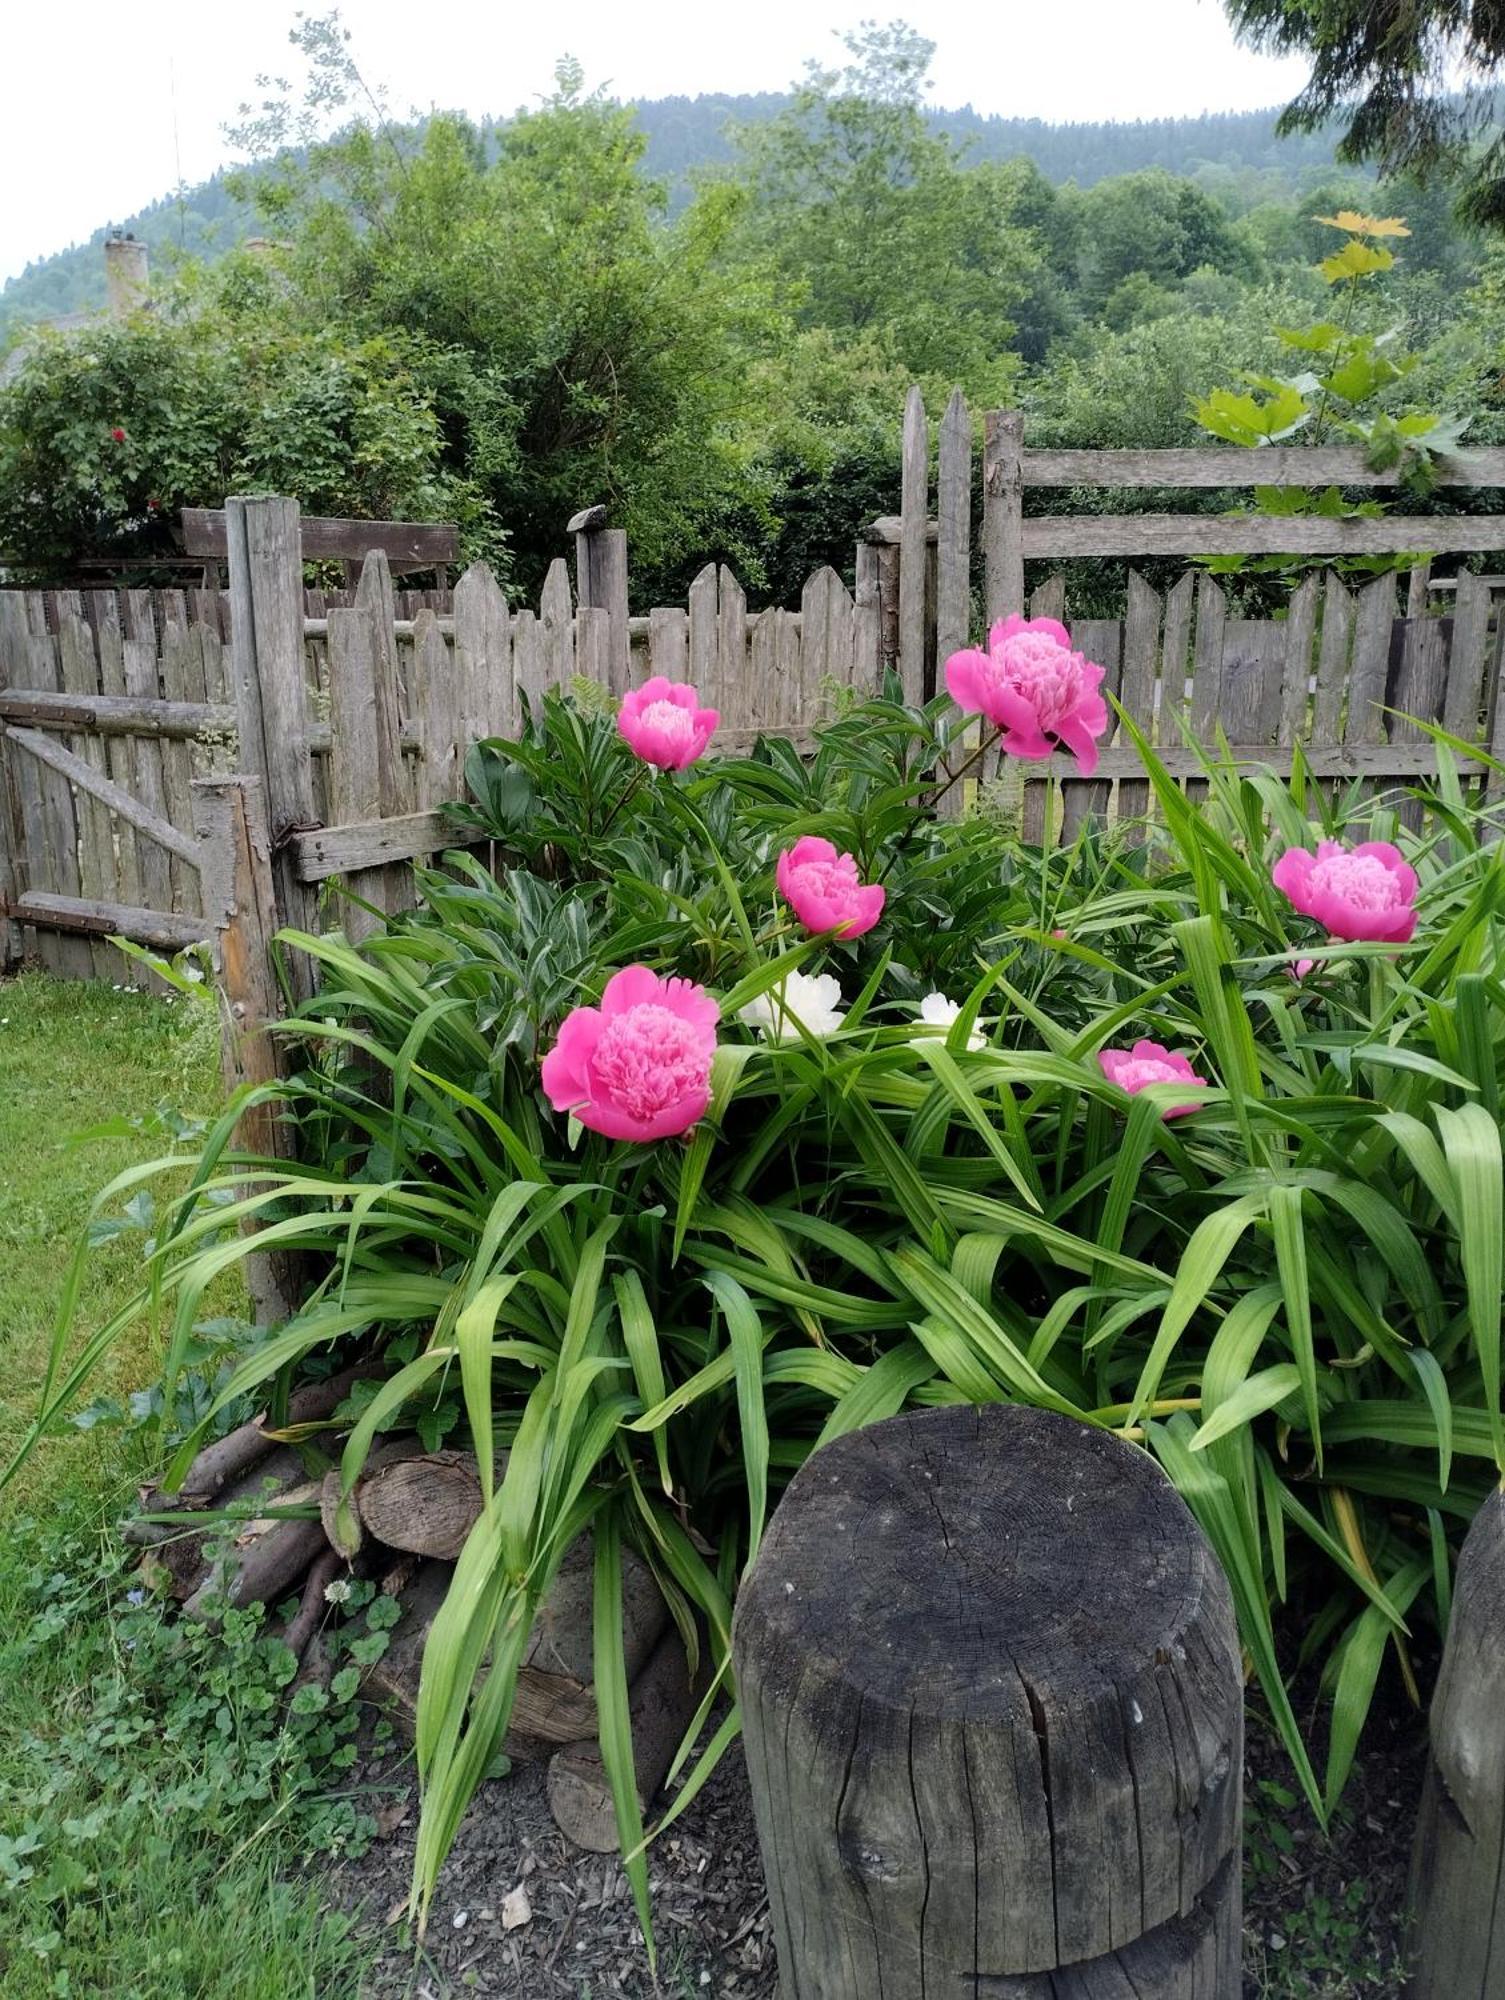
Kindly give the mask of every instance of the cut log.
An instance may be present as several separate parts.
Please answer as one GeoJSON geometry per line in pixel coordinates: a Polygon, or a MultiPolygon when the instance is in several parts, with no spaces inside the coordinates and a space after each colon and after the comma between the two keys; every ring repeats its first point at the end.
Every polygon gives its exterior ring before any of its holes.
{"type": "Polygon", "coordinates": [[[1229,1588],[1213,1552],[1153,1459],[1112,1435],[1048,1413],[1000,1404],[916,1412],[840,1438],[812,1456],[790,1484],[737,1601],[733,1652],[751,1786],[779,1959],[790,1991],[838,2000],[975,1992],[1026,2000],[1233,2000],[1239,1990],[1242,1670],[1229,1588]]]}
{"type": "Polygon", "coordinates": [[[1499,2000],[1505,1993],[1505,1737],[1500,1725],[1505,1706],[1505,1495],[1495,1490],[1478,1511],[1459,1559],[1450,1625],[1431,1713],[1430,1750],[1415,1840],[1408,1903],[1409,2000],[1499,2000]]]}
{"type": "MultiPolygon", "coordinates": [[[[580,1537],[563,1559],[548,1598],[541,1610],[524,1657],[524,1665],[538,1674],[568,1679],[587,1687],[593,1679],[593,1630],[594,1552],[590,1535],[580,1537]]],[[[641,1670],[668,1621],[668,1611],[651,1571],[633,1549],[624,1547],[622,1554],[623,1644],[629,1683],[641,1670]]],[[[594,1706],[589,1728],[573,1734],[586,1735],[594,1730],[594,1706]]],[[[574,1739],[554,1736],[556,1743],[574,1739]]]]}
{"type": "MultiPolygon", "coordinates": [[[[193,1460],[177,1493],[165,1494],[155,1487],[147,1487],[141,1496],[146,1512],[193,1511],[217,1503],[224,1487],[242,1481],[279,1448],[279,1440],[268,1434],[264,1412],[204,1447],[193,1460]]],[[[307,1384],[290,1395],[285,1429],[324,1422],[339,1407],[362,1372],[358,1363],[325,1381],[307,1384]]],[[[125,1540],[149,1546],[174,1532],[164,1524],[128,1521],[120,1529],[125,1540]]]]}
{"type": "Polygon", "coordinates": [[[362,1529],[388,1547],[419,1555],[448,1560],[456,1559],[482,1510],[482,1491],[477,1464],[471,1453],[440,1451],[401,1458],[368,1471],[358,1482],[353,1496],[362,1529]]]}
{"type": "MultiPolygon", "coordinates": [[[[645,1809],[658,1791],[694,1713],[696,1701],[683,1640],[672,1626],[663,1636],[630,1689],[629,1707],[639,1809],[645,1809]]],[[[591,1738],[556,1751],[549,1763],[547,1786],[550,1807],[559,1830],[578,1846],[599,1854],[620,1850],[613,1799],[597,1739],[591,1738]]]]}
{"type": "MultiPolygon", "coordinates": [[[[207,1544],[222,1541],[238,1530],[218,1517],[202,1523],[198,1514],[185,1511],[181,1523],[127,1522],[122,1532],[132,1541],[138,1532],[148,1531],[157,1537],[152,1558],[165,1571],[169,1593],[181,1603],[194,1596],[208,1576],[207,1544]]],[[[254,1506],[264,1498],[278,1500],[305,1482],[304,1468],[296,1452],[287,1446],[274,1446],[211,1502],[201,1502],[202,1507],[212,1506],[216,1517],[231,1509],[254,1506]]],[[[173,1513],[178,1496],[160,1496],[155,1503],[160,1510],[173,1513]]]]}
{"type": "MultiPolygon", "coordinates": [[[[595,1734],[597,1717],[593,1686],[593,1550],[587,1535],[568,1553],[536,1622],[520,1669],[505,1749],[516,1761],[530,1761],[557,1746],[579,1742],[595,1734]]],[[[405,1614],[384,1657],[369,1670],[364,1684],[368,1698],[388,1702],[395,1726],[411,1737],[415,1717],[423,1651],[429,1629],[453,1576],[453,1564],[429,1559],[401,1594],[405,1614]]],[[[623,1550],[624,1651],[630,1683],[639,1676],[668,1622],[668,1611],[651,1571],[633,1551],[623,1550]]]]}
{"type": "Polygon", "coordinates": [[[308,1571],[299,1608],[282,1635],[283,1641],[301,1662],[306,1648],[317,1633],[327,1610],[325,1591],[345,1570],[344,1560],[336,1549],[327,1546],[314,1559],[308,1571]]]}
{"type": "Polygon", "coordinates": [[[184,1605],[186,1615],[203,1617],[223,1606],[242,1608],[252,1603],[274,1603],[296,1585],[314,1561],[329,1548],[319,1519],[295,1518],[253,1524],[253,1531],[238,1538],[226,1562],[217,1565],[184,1605]]]}

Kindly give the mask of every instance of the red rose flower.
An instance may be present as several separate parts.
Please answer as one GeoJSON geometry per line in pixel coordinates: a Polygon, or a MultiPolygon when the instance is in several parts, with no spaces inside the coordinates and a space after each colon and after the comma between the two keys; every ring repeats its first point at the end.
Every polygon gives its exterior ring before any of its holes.
{"type": "Polygon", "coordinates": [[[126,440],[126,431],[121,427],[117,426],[112,429],[111,434],[112,440],[117,444],[123,444],[126,440]]]}

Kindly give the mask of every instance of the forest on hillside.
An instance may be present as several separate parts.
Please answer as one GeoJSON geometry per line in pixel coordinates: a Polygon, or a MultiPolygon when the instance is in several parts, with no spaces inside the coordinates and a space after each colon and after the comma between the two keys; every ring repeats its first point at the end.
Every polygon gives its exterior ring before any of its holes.
{"type": "MultiPolygon", "coordinates": [[[[1445,185],[1375,180],[1334,165],[1320,138],[1275,143],[1271,115],[1064,129],[928,110],[929,43],[898,23],[848,36],[846,62],[771,100],[668,100],[633,110],[591,92],[578,62],[561,62],[551,100],[498,126],[436,115],[417,128],[353,114],[363,94],[348,37],[330,17],[301,27],[308,95],[265,103],[243,131],[253,164],[196,192],[186,255],[156,259],[152,308],[129,321],[27,338],[0,393],[0,554],[15,575],[61,578],[90,555],[149,560],[170,550],[177,510],[241,490],[286,490],[310,512],[453,518],[509,586],[531,591],[578,506],[604,500],[632,537],[634,590],[664,602],[710,557],[736,566],[756,597],[788,600],[819,561],[849,569],[855,532],[896,501],[898,425],[907,384],[920,381],[933,408],[959,383],[975,409],[1022,401],[1034,443],[1169,445],[1216,435],[1277,435],[1276,415],[1320,357],[1292,332],[1325,327],[1373,436],[1424,471],[1428,441],[1505,437],[1505,244],[1458,223],[1445,185]],[[1348,212],[1406,220],[1339,291],[1320,267],[1338,244],[1330,219],[1348,212]],[[338,129],[314,130],[311,103],[338,129]]],[[[1344,436],[1346,401],[1322,394],[1317,433],[1344,436]]]]}
{"type": "MultiPolygon", "coordinates": [[[[1334,143],[1327,132],[1276,138],[1276,109],[1135,121],[1060,123],[980,114],[969,108],[921,107],[929,131],[952,144],[967,163],[1028,159],[1050,182],[1088,187],[1102,179],[1155,166],[1191,178],[1239,213],[1265,200],[1294,200],[1307,178],[1333,167],[1334,143]]],[[[163,257],[215,258],[256,232],[254,205],[235,192],[238,176],[222,171],[201,184],[181,189],[128,216],[109,219],[84,242],[37,260],[0,286],[0,349],[27,323],[101,308],[105,302],[101,244],[112,229],[128,232],[163,257]]],[[[667,214],[676,217],[691,201],[697,176],[737,165],[740,131],[789,113],[792,93],[708,94],[638,101],[627,106],[644,141],[643,172],[665,183],[667,214]]],[[[493,158],[508,121],[497,118],[479,126],[493,158]]],[[[403,133],[411,145],[421,126],[403,133]]]]}

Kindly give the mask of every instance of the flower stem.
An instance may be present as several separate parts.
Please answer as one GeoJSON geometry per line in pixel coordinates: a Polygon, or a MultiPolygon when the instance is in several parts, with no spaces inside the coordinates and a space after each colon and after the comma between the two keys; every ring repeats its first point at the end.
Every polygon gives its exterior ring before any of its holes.
{"type": "Polygon", "coordinates": [[[986,736],[963,762],[943,783],[921,800],[895,845],[877,878],[879,885],[885,882],[892,868],[909,845],[921,821],[935,810],[937,805],[950,789],[964,778],[967,774],[1001,738],[1002,730],[995,725],[990,735],[986,736]]]}
{"type": "Polygon", "coordinates": [[[630,781],[621,794],[601,827],[598,837],[603,839],[617,816],[639,788],[647,766],[639,762],[630,781]]]}

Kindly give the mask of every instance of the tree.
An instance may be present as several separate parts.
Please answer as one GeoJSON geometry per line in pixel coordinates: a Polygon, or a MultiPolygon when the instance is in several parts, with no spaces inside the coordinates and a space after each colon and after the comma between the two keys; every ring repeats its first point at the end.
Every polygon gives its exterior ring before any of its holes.
{"type": "Polygon", "coordinates": [[[1458,178],[1464,213],[1476,223],[1505,226],[1505,131],[1500,130],[1498,95],[1487,85],[1505,69],[1505,11],[1496,0],[1224,0],[1237,34],[1257,48],[1311,56],[1313,69],[1306,85],[1281,117],[1280,130],[1314,132],[1336,118],[1347,120],[1338,155],[1348,161],[1377,160],[1385,173],[1440,170],[1458,178]],[[1475,80],[1470,90],[1457,94],[1452,79],[1461,72],[1475,80]]]}
{"type": "Polygon", "coordinates": [[[696,549],[698,520],[722,516],[740,465],[728,438],[745,349],[767,307],[756,271],[724,269],[720,256],[736,205],[735,189],[713,190],[674,224],[666,221],[664,188],[641,171],[644,141],[629,110],[586,90],[580,65],[565,58],[546,104],[518,115],[490,139],[462,117],[440,113],[412,132],[360,121],[252,183],[256,200],[291,246],[281,258],[291,315],[305,326],[333,321],[377,338],[400,331],[423,347],[424,372],[450,465],[480,483],[509,532],[518,582],[535,588],[571,513],[587,503],[607,502],[633,538],[635,579],[646,588],[696,549]]]}
{"type": "Polygon", "coordinates": [[[787,293],[798,326],[822,326],[847,339],[878,335],[889,353],[914,373],[982,382],[1015,333],[1015,313],[1036,289],[1050,290],[1050,276],[1039,241],[1014,218],[1014,205],[1037,194],[1011,167],[966,168],[953,141],[932,129],[921,106],[934,45],[898,21],[841,37],[850,60],[837,70],[811,64],[787,111],[741,133],[741,167],[749,190],[741,237],[746,254],[763,259],[787,293]]]}
{"type": "Polygon", "coordinates": [[[1255,260],[1251,243],[1235,231],[1220,206],[1190,182],[1158,169],[1149,169],[1099,182],[1083,192],[1069,191],[1077,246],[1077,280],[1085,307],[1100,314],[1127,279],[1169,288],[1202,266],[1253,276],[1255,260]]]}

